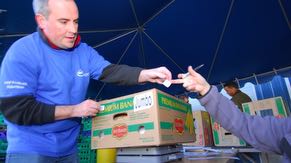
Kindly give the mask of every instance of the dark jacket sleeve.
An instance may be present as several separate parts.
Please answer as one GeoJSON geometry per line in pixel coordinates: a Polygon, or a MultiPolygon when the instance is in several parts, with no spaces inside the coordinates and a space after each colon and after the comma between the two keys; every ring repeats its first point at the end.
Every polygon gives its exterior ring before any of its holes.
{"type": "Polygon", "coordinates": [[[106,67],[103,71],[101,76],[100,76],[99,80],[106,83],[110,83],[120,85],[133,85],[138,84],[138,80],[140,73],[143,69],[138,67],[132,67],[125,65],[110,64],[110,65],[106,67]]]}
{"type": "Polygon", "coordinates": [[[46,104],[36,101],[36,99],[32,96],[13,96],[15,97],[0,98],[0,109],[6,120],[19,125],[38,125],[53,122],[55,119],[55,106],[46,104]]]}

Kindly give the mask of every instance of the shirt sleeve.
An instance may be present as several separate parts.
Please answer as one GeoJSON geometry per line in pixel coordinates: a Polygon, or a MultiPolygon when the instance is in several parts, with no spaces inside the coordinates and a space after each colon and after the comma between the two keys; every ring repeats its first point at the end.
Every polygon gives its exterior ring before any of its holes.
{"type": "Polygon", "coordinates": [[[282,138],[290,132],[291,126],[291,118],[284,118],[278,119],[274,117],[269,116],[265,117],[255,116],[251,116],[245,113],[239,111],[233,103],[221,94],[218,91],[216,87],[212,86],[210,92],[205,96],[199,99],[200,103],[204,106],[217,123],[221,124],[224,128],[232,133],[237,136],[243,139],[254,147],[262,151],[271,152],[282,154],[282,150],[280,148],[280,142],[282,138]]]}
{"type": "Polygon", "coordinates": [[[105,68],[112,63],[108,62],[110,61],[105,60],[103,56],[102,56],[94,49],[88,46],[89,60],[89,67],[91,79],[92,78],[96,80],[100,80],[99,79],[104,69],[105,68]]]}
{"type": "Polygon", "coordinates": [[[100,76],[100,81],[107,83],[110,83],[118,85],[134,85],[138,84],[138,80],[140,73],[142,70],[142,68],[138,67],[132,67],[125,65],[120,65],[112,64],[108,66],[107,66],[102,73],[101,78],[100,76]]]}
{"type": "Polygon", "coordinates": [[[49,105],[36,101],[34,96],[35,94],[38,76],[38,71],[36,59],[24,45],[17,40],[10,48],[6,54],[1,66],[0,83],[0,108],[2,113],[8,121],[21,125],[41,124],[48,123],[54,121],[54,116],[55,106],[49,105]]]}
{"type": "Polygon", "coordinates": [[[35,93],[37,81],[37,63],[34,63],[35,60],[26,48],[26,47],[18,42],[17,42],[11,46],[3,60],[1,67],[0,84],[0,97],[8,97],[22,95],[34,95],[35,93]]]}

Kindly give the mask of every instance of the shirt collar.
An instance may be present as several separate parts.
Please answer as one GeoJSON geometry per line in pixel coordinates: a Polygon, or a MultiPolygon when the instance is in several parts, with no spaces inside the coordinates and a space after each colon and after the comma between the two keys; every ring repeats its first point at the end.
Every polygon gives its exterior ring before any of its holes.
{"type": "Polygon", "coordinates": [[[77,33],[77,37],[72,48],[68,49],[63,49],[59,47],[50,41],[46,36],[42,29],[38,28],[37,29],[37,30],[41,37],[44,42],[52,48],[58,50],[71,50],[78,46],[80,44],[81,40],[81,36],[78,34],[77,33]]]}

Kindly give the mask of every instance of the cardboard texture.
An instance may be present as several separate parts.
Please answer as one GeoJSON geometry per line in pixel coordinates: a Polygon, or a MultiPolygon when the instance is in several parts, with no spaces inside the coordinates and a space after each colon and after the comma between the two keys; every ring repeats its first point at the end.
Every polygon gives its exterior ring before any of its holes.
{"type": "Polygon", "coordinates": [[[169,144],[173,144],[187,142],[191,142],[195,141],[195,134],[191,106],[174,97],[156,89],[153,89],[145,91],[109,100],[101,101],[100,102],[102,110],[97,116],[92,119],[91,145],[92,149],[126,147],[151,146],[157,146],[169,144]]]}
{"type": "Polygon", "coordinates": [[[211,122],[210,117],[208,112],[204,111],[195,111],[193,112],[194,128],[195,126],[196,141],[192,143],[188,143],[182,144],[185,146],[213,146],[213,139],[211,126],[211,122]]]}
{"type": "Polygon", "coordinates": [[[217,146],[246,146],[246,145],[245,141],[242,140],[235,136],[231,133],[223,128],[221,125],[216,122],[215,122],[213,118],[211,118],[211,120],[213,135],[214,145],[217,146]]]}
{"type": "Polygon", "coordinates": [[[263,117],[266,116],[274,116],[278,118],[287,117],[287,114],[283,99],[281,98],[283,97],[273,97],[275,98],[270,98],[262,100],[255,101],[242,104],[243,108],[243,111],[251,115],[259,115],[263,117]]]}

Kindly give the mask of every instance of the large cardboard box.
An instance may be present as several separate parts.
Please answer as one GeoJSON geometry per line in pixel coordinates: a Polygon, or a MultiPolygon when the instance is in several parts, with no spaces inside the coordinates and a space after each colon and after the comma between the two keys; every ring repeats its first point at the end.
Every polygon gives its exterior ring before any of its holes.
{"type": "Polygon", "coordinates": [[[196,141],[192,143],[188,143],[182,144],[185,146],[213,146],[213,139],[211,126],[211,122],[210,117],[208,112],[204,111],[194,111],[193,114],[194,128],[195,126],[196,141]]]}
{"type": "Polygon", "coordinates": [[[246,142],[244,140],[240,139],[239,138],[235,136],[231,133],[223,128],[219,123],[215,122],[213,118],[211,118],[212,129],[213,133],[214,145],[217,146],[246,146],[246,142]]]}
{"type": "Polygon", "coordinates": [[[195,138],[194,126],[193,122],[191,106],[174,97],[156,89],[149,90],[129,95],[100,102],[102,110],[97,116],[92,119],[91,145],[92,149],[107,148],[126,147],[149,146],[157,146],[169,144],[173,144],[187,142],[193,142],[195,138]]]}
{"type": "Polygon", "coordinates": [[[287,117],[287,114],[283,99],[281,98],[283,97],[273,97],[275,98],[270,98],[262,100],[255,101],[242,104],[243,108],[243,111],[250,114],[251,115],[259,115],[263,117],[266,116],[274,116],[278,118],[287,117]]]}

